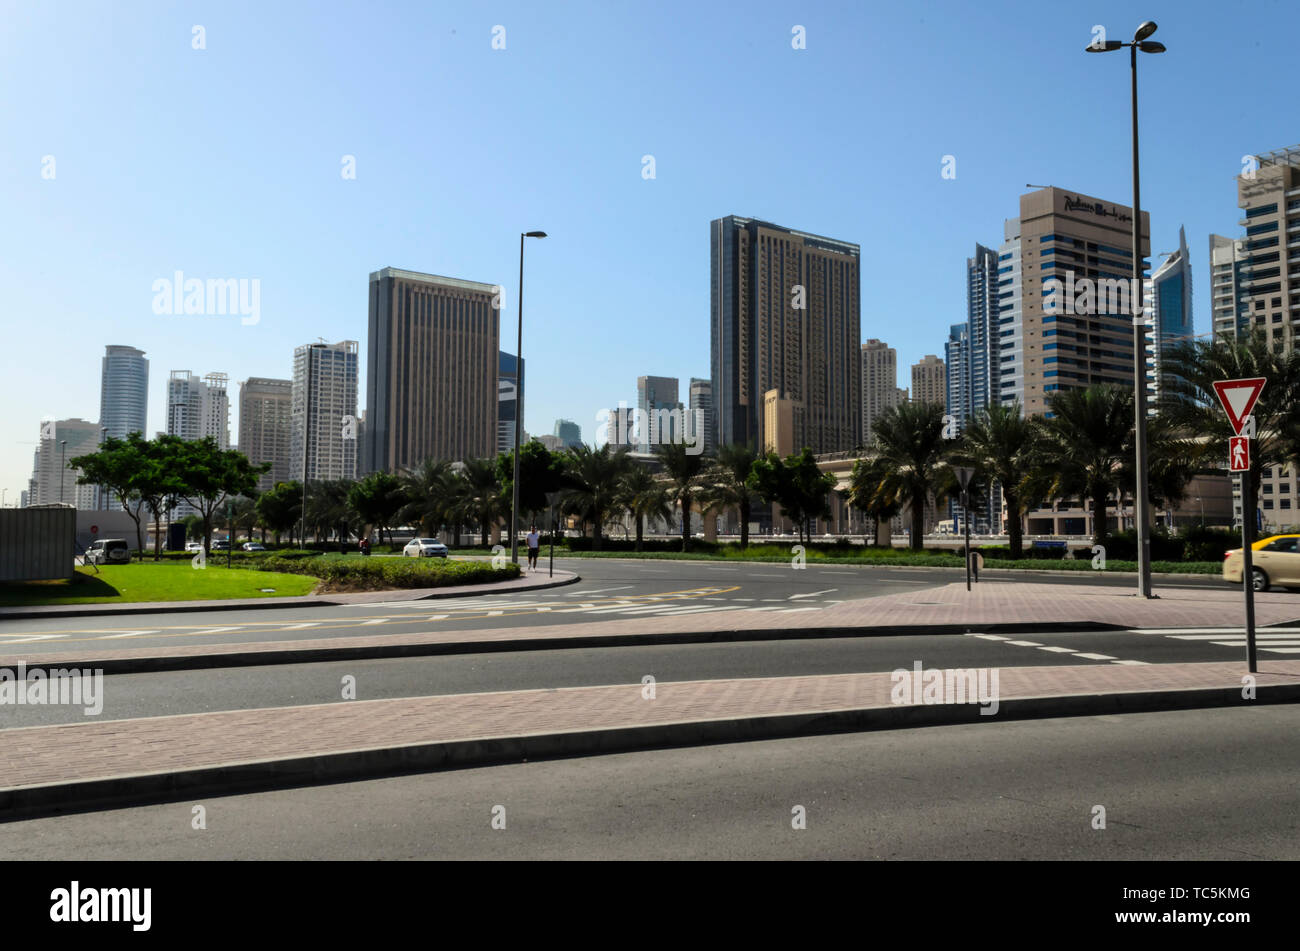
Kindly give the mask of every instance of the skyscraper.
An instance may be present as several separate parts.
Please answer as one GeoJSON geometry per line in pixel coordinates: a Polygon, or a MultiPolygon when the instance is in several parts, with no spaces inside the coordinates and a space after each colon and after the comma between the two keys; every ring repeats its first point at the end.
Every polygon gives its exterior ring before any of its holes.
{"type": "Polygon", "coordinates": [[[703,454],[713,456],[718,448],[716,438],[716,416],[712,392],[712,382],[706,379],[691,378],[689,386],[690,413],[687,422],[688,428],[697,424],[703,427],[702,437],[704,445],[703,454]]]}
{"type": "Polygon", "coordinates": [[[860,442],[865,446],[871,441],[873,421],[886,411],[902,402],[902,391],[897,386],[897,351],[880,340],[872,338],[860,345],[861,417],[862,434],[860,442]]]}
{"type": "Polygon", "coordinates": [[[239,448],[254,464],[271,463],[271,469],[260,477],[257,491],[265,492],[276,484],[289,479],[292,431],[292,380],[251,377],[240,384],[239,405],[239,448]]]}
{"type": "Polygon", "coordinates": [[[186,440],[195,440],[207,435],[204,430],[205,416],[203,412],[204,398],[204,384],[200,378],[187,370],[173,370],[168,378],[166,432],[186,440]]]}
{"type": "Polygon", "coordinates": [[[289,462],[289,478],[311,481],[355,478],[357,470],[358,341],[342,341],[334,344],[315,343],[295,348],[291,402],[291,432],[289,462]]]}
{"type": "Polygon", "coordinates": [[[861,432],[860,371],[860,246],[742,217],[730,216],[711,221],[711,382],[717,418],[716,443],[760,445],[768,429],[764,423],[765,404],[789,410],[796,449],[808,446],[816,453],[854,449],[861,432]],[[765,394],[777,390],[777,401],[766,401],[765,394]]]}
{"type": "Polygon", "coordinates": [[[1250,309],[1245,304],[1242,283],[1242,274],[1247,255],[1245,239],[1232,239],[1211,233],[1209,237],[1210,248],[1211,300],[1211,325],[1213,333],[1216,337],[1225,333],[1232,337],[1249,336],[1250,309]]]}
{"type": "Polygon", "coordinates": [[[1179,228],[1179,246],[1154,272],[1150,280],[1143,283],[1146,300],[1148,385],[1150,414],[1157,412],[1162,394],[1168,397],[1169,386],[1174,379],[1165,368],[1166,357],[1171,349],[1190,340],[1194,336],[1192,302],[1192,275],[1184,228],[1179,228]]]}
{"type": "Polygon", "coordinates": [[[395,472],[434,459],[454,461],[493,456],[497,442],[499,341],[496,286],[386,267],[370,275],[366,439],[369,455],[363,470],[395,472]]]}
{"type": "Polygon", "coordinates": [[[580,425],[573,421],[565,419],[557,419],[555,422],[553,435],[560,440],[560,445],[565,448],[571,447],[581,444],[582,439],[580,425]]]}
{"type": "Polygon", "coordinates": [[[945,348],[947,412],[956,418],[959,432],[970,417],[993,401],[998,390],[998,362],[1000,353],[995,342],[998,338],[998,270],[997,253],[977,243],[974,256],[966,260],[967,316],[966,322],[952,325],[945,348]]]}
{"type": "MultiPolygon", "coordinates": [[[[516,421],[523,419],[523,397],[520,377],[524,374],[517,371],[517,365],[523,364],[522,370],[526,373],[526,361],[520,361],[512,354],[500,352],[498,360],[498,405],[496,448],[498,452],[513,452],[514,446],[516,421]]],[[[525,437],[521,430],[520,435],[521,444],[525,437]]]]}
{"type": "MultiPolygon", "coordinates": [[[[1046,413],[1048,398],[1055,392],[1103,382],[1133,386],[1133,317],[1142,305],[1132,299],[1132,208],[1049,186],[1019,197],[1020,216],[1004,223],[1005,240],[998,253],[998,282],[997,391],[1000,402],[1007,405],[1018,399],[1026,414],[1046,413]]],[[[1149,217],[1143,212],[1141,252],[1144,261],[1149,248],[1149,217]]]]}
{"type": "Polygon", "coordinates": [[[201,409],[203,431],[202,435],[214,437],[220,449],[225,450],[230,449],[230,408],[228,390],[228,375],[224,373],[209,373],[204,376],[203,381],[201,409]]]}
{"type": "MultiPolygon", "coordinates": [[[[100,425],[106,438],[123,439],[131,433],[145,434],[147,425],[148,372],[149,362],[142,351],[130,346],[108,345],[102,360],[100,425]]],[[[104,491],[95,508],[117,511],[121,509],[121,502],[110,492],[104,491]]]]}
{"type": "Polygon", "coordinates": [[[95,510],[98,500],[98,487],[91,485],[77,485],[81,470],[69,468],[66,464],[76,457],[96,452],[101,442],[101,429],[100,424],[77,418],[54,421],[52,427],[42,423],[39,452],[36,458],[35,500],[32,504],[55,504],[61,502],[85,510],[95,510]]]}
{"type": "Polygon", "coordinates": [[[643,450],[660,443],[669,443],[682,440],[684,434],[676,428],[682,421],[682,405],[678,398],[679,382],[676,378],[653,376],[642,376],[637,379],[637,409],[643,430],[640,434],[643,450]]]}
{"type": "Polygon", "coordinates": [[[946,377],[944,360],[933,354],[924,356],[922,360],[911,366],[911,398],[913,402],[946,405],[946,377]]]}

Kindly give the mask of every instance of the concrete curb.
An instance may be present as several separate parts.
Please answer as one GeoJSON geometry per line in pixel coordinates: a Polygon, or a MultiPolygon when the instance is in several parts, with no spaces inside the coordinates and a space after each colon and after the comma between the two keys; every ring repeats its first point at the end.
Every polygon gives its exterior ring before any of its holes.
{"type": "MultiPolygon", "coordinates": [[[[692,721],[565,732],[531,734],[359,749],[300,757],[245,762],[160,773],[138,774],[0,790],[0,822],[57,814],[182,800],[198,796],[225,795],[543,759],[853,732],[1026,719],[1234,707],[1243,706],[1240,686],[1164,691],[1034,697],[1002,701],[997,716],[982,716],[978,705],[943,704],[878,707],[692,721]]],[[[1300,683],[1258,687],[1255,704],[1300,703],[1300,683]]]]}
{"type": "MultiPolygon", "coordinates": [[[[0,621],[71,617],[126,616],[140,614],[205,612],[226,610],[330,607],[353,603],[329,599],[330,595],[310,595],[295,599],[239,599],[235,601],[213,601],[200,603],[142,602],[124,606],[103,603],[57,607],[53,611],[0,608],[0,621]]],[[[505,588],[495,588],[483,590],[465,590],[466,586],[449,586],[460,590],[439,591],[413,598],[395,600],[422,601],[542,590],[577,583],[583,579],[574,571],[571,578],[505,588]]],[[[388,591],[378,591],[373,594],[401,594],[404,589],[392,589],[388,591]]]]}
{"type": "Polygon", "coordinates": [[[883,636],[938,635],[962,635],[970,633],[1005,633],[1115,631],[1130,628],[1096,621],[1079,622],[946,624],[883,628],[843,626],[816,628],[739,629],[695,632],[578,635],[540,638],[516,638],[488,641],[471,640],[406,644],[299,648],[122,658],[95,659],[93,655],[64,657],[57,661],[43,661],[39,655],[25,659],[27,669],[71,666],[101,670],[106,674],[119,674],[297,664],[468,654],[709,643],[727,643],[784,640],[807,640],[883,636]]]}

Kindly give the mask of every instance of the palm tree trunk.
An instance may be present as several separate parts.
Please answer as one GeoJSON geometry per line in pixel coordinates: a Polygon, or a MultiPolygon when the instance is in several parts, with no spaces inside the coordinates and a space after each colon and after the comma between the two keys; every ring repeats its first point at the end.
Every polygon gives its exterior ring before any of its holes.
{"type": "Polygon", "coordinates": [[[749,530],[748,526],[750,517],[750,503],[747,497],[742,497],[739,508],[741,521],[740,534],[740,547],[742,551],[747,548],[749,541],[749,530]]]}
{"type": "Polygon", "coordinates": [[[1093,497],[1094,521],[1094,544],[1103,545],[1108,533],[1106,512],[1107,502],[1107,494],[1104,489],[1093,497]]]}
{"type": "Polygon", "coordinates": [[[911,536],[909,540],[909,548],[914,551],[921,551],[923,547],[924,521],[924,512],[925,500],[923,495],[920,499],[913,497],[911,508],[911,536]]]}
{"type": "Polygon", "coordinates": [[[602,544],[602,535],[601,530],[603,522],[603,511],[598,509],[593,512],[593,551],[601,550],[602,544]]]}
{"type": "Polygon", "coordinates": [[[1018,559],[1022,557],[1023,551],[1023,526],[1021,521],[1019,500],[1017,494],[1004,488],[1003,492],[1008,515],[1008,530],[1010,554],[1012,559],[1018,559]]]}
{"type": "Polygon", "coordinates": [[[684,492],[681,497],[682,517],[682,552],[687,552],[689,547],[691,516],[691,498],[689,492],[684,492]]]}
{"type": "Polygon", "coordinates": [[[643,516],[639,512],[636,516],[636,542],[635,549],[638,553],[642,551],[643,531],[643,516]]]}

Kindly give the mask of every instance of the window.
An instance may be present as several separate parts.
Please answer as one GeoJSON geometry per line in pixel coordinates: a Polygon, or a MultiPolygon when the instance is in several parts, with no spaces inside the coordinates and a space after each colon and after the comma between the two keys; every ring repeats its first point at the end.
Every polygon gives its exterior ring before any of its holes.
{"type": "Polygon", "coordinates": [[[1264,547],[1264,551],[1275,552],[1295,552],[1298,539],[1293,537],[1278,539],[1264,547]]]}
{"type": "Polygon", "coordinates": [[[1260,206],[1246,210],[1245,217],[1249,219],[1264,214],[1271,214],[1276,212],[1278,208],[1277,203],[1260,206]]]}

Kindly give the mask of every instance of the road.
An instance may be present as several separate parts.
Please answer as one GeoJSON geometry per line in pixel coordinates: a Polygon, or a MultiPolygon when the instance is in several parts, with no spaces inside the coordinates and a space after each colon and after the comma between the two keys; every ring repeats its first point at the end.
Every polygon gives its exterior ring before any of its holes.
{"type": "Polygon", "coordinates": [[[1294,767],[1300,759],[1300,708],[1276,706],[949,726],[744,743],[515,764],[72,815],[0,825],[0,849],[7,859],[86,860],[111,859],[1064,859],[1300,859],[1300,789],[1294,767]],[[192,829],[193,805],[204,805],[207,829],[192,829]],[[806,829],[792,829],[792,809],[805,807],[806,829]],[[505,829],[492,829],[493,806],[504,806],[505,829]],[[1094,808],[1105,807],[1106,828],[1093,829],[1094,808]]]}
{"type": "MultiPolygon", "coordinates": [[[[508,595],[347,606],[242,609],[181,614],[137,614],[119,617],[59,618],[0,621],[0,656],[18,657],[35,649],[82,650],[186,644],[235,644],[254,641],[287,641],[347,636],[561,624],[613,619],[759,610],[788,613],[793,627],[817,611],[844,601],[945,585],[964,578],[963,570],[811,565],[798,571],[785,564],[689,562],[671,560],[557,559],[557,564],[582,574],[583,582],[565,587],[508,595]]],[[[981,584],[1002,584],[1029,579],[1037,583],[1135,586],[1131,578],[1090,572],[999,575],[989,570],[981,584]]],[[[1225,584],[1214,576],[1203,581],[1182,578],[1156,582],[1158,586],[1222,589],[1225,584]]]]}

